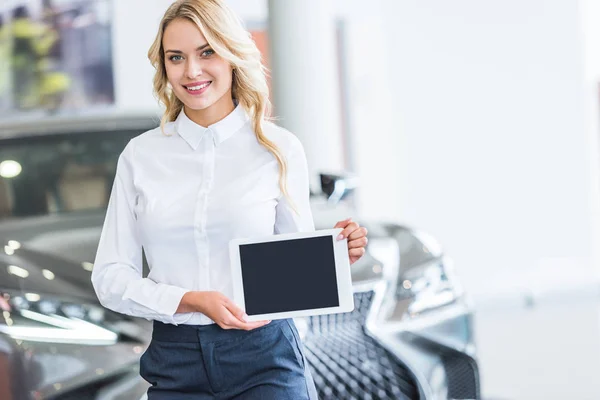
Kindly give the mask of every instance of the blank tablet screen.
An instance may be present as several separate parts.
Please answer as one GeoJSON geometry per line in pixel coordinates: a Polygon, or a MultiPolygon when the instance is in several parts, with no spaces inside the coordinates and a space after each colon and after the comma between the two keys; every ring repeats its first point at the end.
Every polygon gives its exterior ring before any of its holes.
{"type": "Polygon", "coordinates": [[[331,236],[325,236],[261,243],[240,245],[240,256],[246,311],[248,315],[252,315],[331,307],[339,306],[339,301],[337,285],[333,244],[331,236]]]}

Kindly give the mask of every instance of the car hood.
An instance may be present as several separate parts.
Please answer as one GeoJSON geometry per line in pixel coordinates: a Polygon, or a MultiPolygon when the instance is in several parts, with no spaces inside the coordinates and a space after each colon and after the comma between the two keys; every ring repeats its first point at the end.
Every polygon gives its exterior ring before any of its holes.
{"type": "Polygon", "coordinates": [[[10,240],[14,240],[32,250],[42,253],[52,255],[79,263],[86,262],[93,262],[100,237],[102,225],[106,210],[76,212],[65,214],[21,218],[17,218],[0,222],[0,244],[5,244],[10,240]]]}
{"type": "Polygon", "coordinates": [[[0,289],[25,293],[32,293],[72,297],[96,303],[98,302],[91,283],[91,274],[89,266],[30,249],[23,245],[21,247],[9,252],[0,252],[0,289]]]}

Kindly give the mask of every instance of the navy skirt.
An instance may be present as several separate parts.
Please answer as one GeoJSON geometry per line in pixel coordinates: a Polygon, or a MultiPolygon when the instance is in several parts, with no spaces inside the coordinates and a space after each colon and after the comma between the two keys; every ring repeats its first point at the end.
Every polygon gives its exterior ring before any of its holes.
{"type": "Polygon", "coordinates": [[[186,325],[175,326],[155,321],[150,345],[140,359],[140,375],[152,385],[148,391],[148,400],[218,399],[313,400],[318,398],[312,377],[309,371],[298,332],[292,319],[275,320],[264,326],[251,331],[235,330],[224,330],[215,324],[194,326],[186,325]]]}

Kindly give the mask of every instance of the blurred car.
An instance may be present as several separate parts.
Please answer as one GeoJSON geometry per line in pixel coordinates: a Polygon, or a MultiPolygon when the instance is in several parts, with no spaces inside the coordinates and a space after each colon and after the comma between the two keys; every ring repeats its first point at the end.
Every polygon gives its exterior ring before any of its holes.
{"type": "Polygon", "coordinates": [[[138,360],[150,338],[150,326],[140,321],[107,310],[100,306],[90,285],[90,273],[79,265],[51,255],[30,250],[11,241],[0,255],[0,310],[2,314],[0,321],[0,400],[53,399],[75,400],[88,399],[118,399],[122,400],[139,399],[149,386],[139,377],[138,360]]]}
{"type": "MultiPolygon", "coordinates": [[[[100,307],[91,286],[90,275],[119,154],[130,138],[156,126],[159,119],[130,115],[126,117],[84,117],[0,126],[0,308],[4,316],[0,320],[0,399],[143,399],[148,384],[138,376],[138,361],[150,338],[150,322],[115,313],[100,307]]],[[[356,310],[350,313],[296,319],[320,399],[477,399],[480,393],[469,303],[453,273],[451,262],[434,239],[423,233],[394,223],[361,221],[370,230],[367,252],[352,268],[356,310]]],[[[337,221],[355,214],[351,197],[358,183],[354,177],[321,174],[321,192],[310,193],[316,229],[331,228],[337,221]]]]}

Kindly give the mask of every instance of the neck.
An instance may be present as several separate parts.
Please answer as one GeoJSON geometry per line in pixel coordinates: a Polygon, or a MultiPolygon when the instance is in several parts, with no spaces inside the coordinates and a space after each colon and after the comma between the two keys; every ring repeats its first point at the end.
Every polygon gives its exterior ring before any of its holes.
{"type": "Polygon", "coordinates": [[[205,109],[197,110],[193,110],[184,105],[184,112],[188,118],[200,126],[207,127],[221,120],[231,113],[235,108],[233,100],[231,96],[226,96],[205,109]]]}

